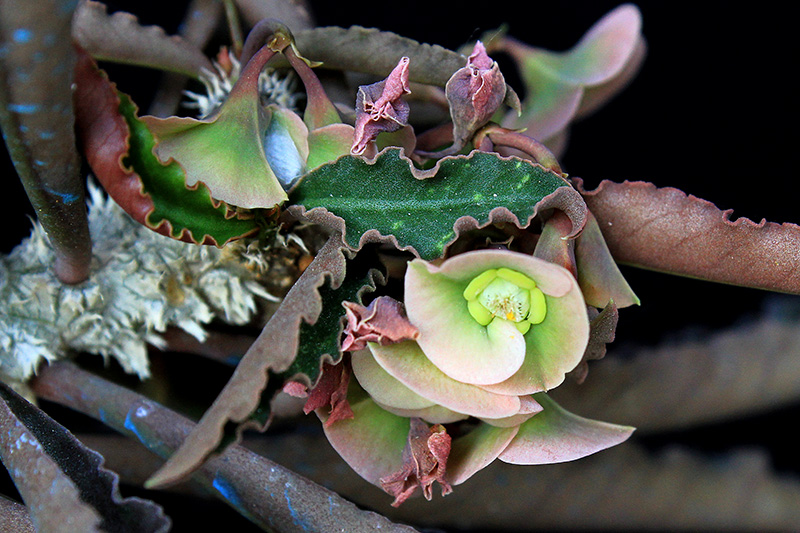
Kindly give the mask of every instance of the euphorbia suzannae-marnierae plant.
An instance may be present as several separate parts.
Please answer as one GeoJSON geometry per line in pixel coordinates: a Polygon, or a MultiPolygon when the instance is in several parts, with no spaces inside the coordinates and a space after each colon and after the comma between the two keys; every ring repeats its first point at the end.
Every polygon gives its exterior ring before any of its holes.
{"type": "MultiPolygon", "coordinates": [[[[92,1],[69,4],[0,1],[0,123],[16,168],[40,217],[41,226],[0,265],[0,290],[7,304],[0,312],[0,378],[27,397],[52,400],[88,413],[169,459],[148,477],[147,487],[165,486],[191,476],[265,530],[401,529],[231,442],[250,426],[263,430],[276,415],[315,411],[332,446],[358,475],[387,492],[384,502],[406,509],[418,493],[431,500],[437,482],[445,495],[490,464],[538,465],[573,461],[620,444],[631,436],[635,420],[607,423],[602,407],[589,413],[563,407],[556,395],[592,385],[592,362],[605,356],[622,309],[640,303],[615,262],[716,281],[798,294],[800,231],[795,225],[735,221],[707,202],[649,184],[605,182],[591,191],[560,162],[573,121],[602,106],[636,75],[646,52],[639,9],[626,3],[601,18],[570,51],[554,52],[522,43],[505,30],[488,30],[456,51],[361,27],[317,27],[303,6],[240,1],[196,3],[182,41],[92,1]],[[150,400],[88,373],[73,353],[99,354],[163,388],[167,382],[146,356],[146,346],[203,353],[236,365],[228,383],[196,425],[150,400]],[[109,60],[172,71],[148,113],[103,70],[109,60]],[[90,214],[85,215],[77,166],[82,157],[109,198],[90,182],[90,214]],[[208,40],[224,15],[228,32],[221,48],[208,40]],[[75,131],[49,127],[55,112],[74,119],[75,131]],[[176,112],[184,82],[173,73],[191,77],[186,107],[176,112]],[[256,339],[232,327],[245,324],[261,329],[256,339]]],[[[77,528],[166,530],[170,522],[155,503],[119,498],[115,478],[88,449],[36,408],[3,386],[1,456],[30,511],[14,509],[46,531],[66,512],[77,528]],[[44,489],[54,483],[65,488],[56,496],[44,489]]]]}

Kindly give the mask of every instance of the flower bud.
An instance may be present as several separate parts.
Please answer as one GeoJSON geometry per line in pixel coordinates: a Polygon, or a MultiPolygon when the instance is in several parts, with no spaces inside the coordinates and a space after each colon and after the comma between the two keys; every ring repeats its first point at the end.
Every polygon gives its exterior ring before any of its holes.
{"type": "Polygon", "coordinates": [[[506,91],[506,83],[497,63],[488,56],[482,43],[477,41],[465,67],[455,72],[446,85],[445,91],[450,107],[451,116],[454,126],[454,144],[450,151],[458,151],[471,139],[475,132],[489,121],[505,99],[506,91]]]}

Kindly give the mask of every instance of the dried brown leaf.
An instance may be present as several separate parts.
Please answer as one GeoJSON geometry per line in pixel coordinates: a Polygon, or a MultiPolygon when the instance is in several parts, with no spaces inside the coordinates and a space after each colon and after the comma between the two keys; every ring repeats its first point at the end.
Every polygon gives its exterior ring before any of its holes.
{"type": "Polygon", "coordinates": [[[301,322],[314,324],[322,310],[322,302],[317,289],[328,281],[334,289],[344,280],[345,268],[344,246],[339,235],[333,234],[285,297],[282,303],[238,365],[233,375],[223,390],[181,446],[167,462],[149,481],[149,486],[163,486],[179,480],[198,467],[219,445],[223,438],[225,428],[229,424],[238,424],[237,436],[245,428],[253,424],[248,422],[249,417],[259,404],[268,380],[268,372],[280,373],[287,370],[296,356],[301,322]]]}
{"type": "Polygon", "coordinates": [[[213,72],[213,66],[200,48],[176,36],[170,36],[159,26],[141,26],[136,17],[128,13],[120,12],[109,15],[106,6],[99,2],[89,0],[80,3],[73,20],[73,37],[77,43],[96,59],[156,68],[197,78],[204,68],[213,72]]]}
{"type": "Polygon", "coordinates": [[[590,210],[596,218],[611,252],[617,261],[644,268],[713,281],[789,293],[800,294],[800,227],[791,223],[778,224],[762,220],[759,224],[744,218],[731,220],[732,210],[722,211],[711,203],[673,188],[659,188],[648,182],[630,182],[618,183],[604,181],[594,191],[584,191],[580,180],[575,180],[590,210]]]}

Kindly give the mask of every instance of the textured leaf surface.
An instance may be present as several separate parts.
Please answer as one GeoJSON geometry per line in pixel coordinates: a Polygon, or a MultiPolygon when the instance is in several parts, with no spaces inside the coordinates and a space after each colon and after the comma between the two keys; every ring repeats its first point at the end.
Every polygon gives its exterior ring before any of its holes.
{"type": "Polygon", "coordinates": [[[197,78],[203,68],[213,72],[213,67],[200,48],[175,36],[168,36],[163,29],[157,26],[141,26],[135,16],[128,13],[120,12],[108,15],[106,6],[101,2],[87,1],[79,4],[73,23],[73,37],[77,43],[96,59],[157,68],[197,78]]]}
{"type": "Polygon", "coordinates": [[[578,184],[591,211],[596,218],[611,252],[617,261],[649,269],[718,282],[777,291],[800,294],[800,226],[790,223],[778,224],[762,220],[759,224],[744,218],[731,221],[732,210],[722,211],[711,203],[673,188],[659,188],[648,182],[630,182],[618,183],[603,181],[594,191],[582,191],[582,182],[578,184]]]}
{"type": "Polygon", "coordinates": [[[31,514],[31,520],[39,531],[93,531],[98,530],[126,532],[160,532],[169,530],[170,522],[163,514],[162,509],[151,502],[137,498],[122,499],[119,493],[117,475],[102,467],[103,457],[83,446],[74,436],[44,413],[0,383],[0,457],[10,472],[31,514]]]}
{"type": "Polygon", "coordinates": [[[282,374],[288,378],[301,379],[311,385],[315,384],[320,374],[323,361],[329,361],[331,365],[341,361],[341,339],[345,311],[342,301],[361,303],[362,293],[374,291],[376,271],[363,272],[353,272],[354,268],[348,268],[347,276],[340,286],[335,289],[326,286],[320,287],[319,291],[322,302],[322,310],[316,322],[312,325],[305,323],[300,324],[300,339],[297,356],[287,371],[282,374]]]}
{"type": "Polygon", "coordinates": [[[409,74],[410,81],[439,86],[443,87],[454,72],[466,64],[466,57],[458,53],[440,46],[421,43],[394,33],[356,26],[348,28],[334,27],[323,27],[294,32],[297,47],[304,56],[315,61],[322,61],[325,68],[344,70],[373,74],[379,77],[386,77],[396,65],[400,57],[410,57],[409,74]]]}
{"type": "MultiPolygon", "coordinates": [[[[414,529],[394,524],[376,513],[363,511],[338,495],[241,446],[232,446],[221,456],[210,460],[196,472],[193,479],[263,529],[286,532],[329,531],[344,529],[350,531],[367,531],[410,532],[414,529]]],[[[120,432],[140,442],[154,453],[166,458],[196,426],[189,420],[141,395],[90,374],[69,363],[59,364],[45,368],[35,385],[37,394],[77,410],[104,422],[120,432]]]]}
{"type": "Polygon", "coordinates": [[[380,153],[372,162],[353,156],[345,156],[306,175],[290,195],[290,201],[301,206],[309,220],[338,229],[343,229],[346,243],[355,250],[371,241],[394,241],[399,248],[411,250],[424,260],[440,257],[461,231],[485,226],[494,221],[512,222],[524,228],[542,208],[557,207],[566,211],[573,224],[573,234],[581,228],[585,220],[584,205],[575,190],[559,175],[540,166],[515,158],[502,158],[496,154],[474,151],[470,155],[442,159],[433,170],[423,172],[417,171],[398,149],[389,148],[380,153]]]}

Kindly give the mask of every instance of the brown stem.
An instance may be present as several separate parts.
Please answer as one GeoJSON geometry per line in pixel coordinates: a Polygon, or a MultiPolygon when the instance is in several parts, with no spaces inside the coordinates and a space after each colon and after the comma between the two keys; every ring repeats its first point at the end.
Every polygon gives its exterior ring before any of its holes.
{"type": "Polygon", "coordinates": [[[0,124],[14,165],[40,221],[52,244],[56,259],[53,271],[62,282],[70,284],[79,283],[88,278],[91,258],[91,244],[84,195],[84,184],[80,174],[80,157],[76,149],[71,85],[76,55],[71,43],[71,12],[60,10],[54,1],[29,2],[17,0],[0,2],[0,39],[3,43],[4,53],[0,55],[0,124]],[[48,40],[56,39],[55,45],[48,40]]]}
{"type": "MultiPolygon", "coordinates": [[[[338,495],[238,445],[231,445],[225,452],[206,461],[194,474],[193,479],[260,526],[269,530],[280,523],[280,531],[330,531],[340,528],[348,530],[378,530],[393,532],[409,532],[413,529],[393,524],[380,515],[363,511],[338,495]]],[[[100,420],[122,433],[138,440],[161,457],[167,457],[180,445],[196,425],[190,420],[134,392],[86,372],[71,362],[58,362],[44,368],[31,385],[38,396],[71,408],[100,420]]]]}

